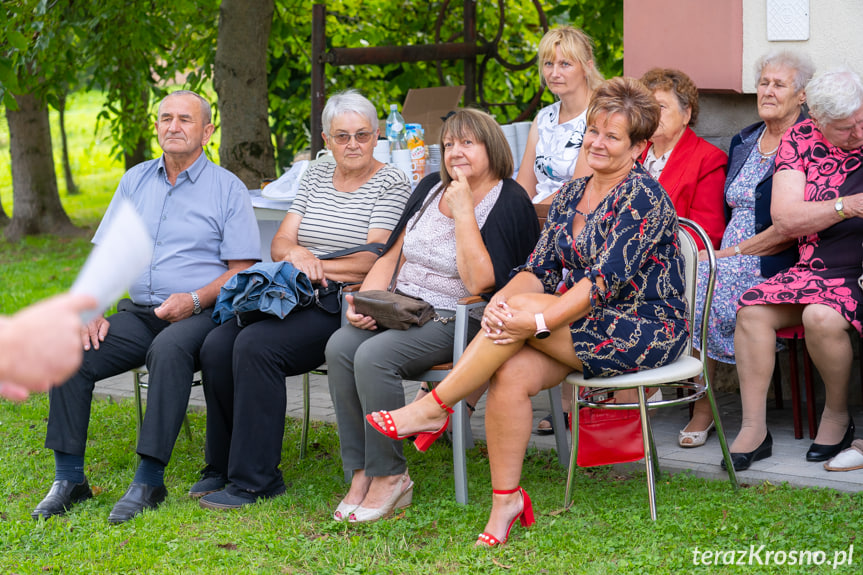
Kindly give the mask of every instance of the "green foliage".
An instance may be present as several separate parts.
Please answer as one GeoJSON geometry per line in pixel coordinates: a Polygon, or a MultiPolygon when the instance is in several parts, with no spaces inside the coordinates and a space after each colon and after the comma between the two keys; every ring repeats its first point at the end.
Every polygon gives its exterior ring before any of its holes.
{"type": "Polygon", "coordinates": [[[84,86],[104,91],[105,99],[100,119],[107,121],[114,141],[113,154],[131,153],[141,140],[150,141],[153,134],[150,104],[166,94],[168,84],[175,84],[178,78],[192,89],[197,89],[210,75],[218,25],[218,0],[102,0],[98,3],[67,0],[9,0],[0,11],[0,36],[9,37],[9,47],[0,53],[0,96],[8,107],[15,105],[10,93],[32,93],[56,108],[58,97],[84,86]]]}
{"type": "MultiPolygon", "coordinates": [[[[326,27],[327,48],[408,45],[463,41],[463,3],[454,1],[328,0],[326,27]],[[445,4],[447,8],[442,18],[439,38],[435,32],[440,10],[445,4]]],[[[310,120],[311,11],[303,0],[277,0],[270,41],[269,70],[271,127],[276,140],[278,166],[290,165],[294,154],[308,145],[310,120]]],[[[544,32],[533,2],[505,1],[504,29],[499,30],[500,10],[498,2],[477,2],[478,43],[482,45],[501,35],[498,57],[511,64],[522,64],[522,70],[512,72],[491,56],[479,56],[477,70],[483,73],[485,90],[477,98],[502,124],[510,121],[525,109],[539,88],[539,73],[534,60],[539,40],[544,32]]],[[[402,103],[409,88],[464,84],[462,62],[456,61],[437,64],[431,62],[362,66],[327,67],[325,91],[329,94],[351,87],[357,88],[373,102],[382,115],[391,103],[402,103]]],[[[622,72],[622,0],[568,0],[560,2],[538,2],[548,15],[550,25],[569,23],[583,27],[596,41],[597,64],[606,77],[622,72]]],[[[554,97],[546,91],[541,102],[550,104],[554,97]]]]}
{"type": "Polygon", "coordinates": [[[595,58],[598,68],[606,78],[622,75],[623,71],[623,0],[569,0],[558,3],[547,11],[550,19],[559,24],[568,24],[581,28],[593,39],[595,48],[595,58]]]}

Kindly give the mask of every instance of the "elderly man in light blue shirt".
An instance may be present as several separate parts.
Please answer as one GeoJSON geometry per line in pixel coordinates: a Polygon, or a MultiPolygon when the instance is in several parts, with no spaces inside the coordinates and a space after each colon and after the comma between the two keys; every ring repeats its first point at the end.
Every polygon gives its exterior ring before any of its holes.
{"type": "Polygon", "coordinates": [[[163,476],[184,417],[200,347],[209,331],[217,326],[210,316],[221,286],[236,273],[260,259],[260,239],[247,189],[237,177],[211,162],[202,151],[213,132],[209,102],[191,91],[173,92],[160,103],[155,127],[164,156],[135,166],[124,175],[92,242],[99,244],[121,201],[130,201],[144,220],[153,239],[153,255],[150,267],[129,289],[130,298],[119,301],[117,314],[92,320],[82,332],[84,359],[81,368],[68,382],[50,392],[50,408],[45,446],[55,451],[55,480],[49,492],[31,514],[37,519],[65,513],[74,504],[93,496],[83,469],[92,394],[95,382],[146,363],[149,373],[148,404],[136,450],[142,458],[133,481],[108,518],[111,523],[124,523],[147,508],[155,508],[167,497],[163,476]]]}

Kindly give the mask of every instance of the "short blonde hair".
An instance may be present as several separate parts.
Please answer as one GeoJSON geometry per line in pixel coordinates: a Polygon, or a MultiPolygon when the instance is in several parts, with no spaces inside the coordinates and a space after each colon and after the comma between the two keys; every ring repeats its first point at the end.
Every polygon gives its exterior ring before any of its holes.
{"type": "Polygon", "coordinates": [[[570,26],[562,26],[552,29],[545,33],[540,42],[538,50],[538,66],[542,85],[544,86],[543,66],[544,62],[553,60],[555,56],[555,48],[559,47],[564,57],[579,62],[584,70],[588,89],[591,93],[603,82],[604,78],[596,68],[591,38],[580,29],[570,26]]]}
{"type": "MultiPolygon", "coordinates": [[[[462,139],[468,137],[485,146],[488,159],[490,172],[499,179],[511,178],[514,167],[511,149],[500,127],[494,118],[482,110],[467,108],[449,114],[440,130],[440,146],[442,153],[446,154],[444,143],[445,138],[462,139]]],[[[440,175],[442,184],[446,186],[453,180],[452,175],[447,172],[445,160],[441,165],[440,175]]]]}
{"type": "Polygon", "coordinates": [[[660,114],[660,106],[649,90],[638,80],[628,77],[615,77],[603,83],[595,92],[587,110],[587,124],[591,125],[599,114],[605,113],[609,116],[616,114],[621,114],[627,122],[628,134],[632,145],[648,140],[655,132],[659,122],[660,114]]]}

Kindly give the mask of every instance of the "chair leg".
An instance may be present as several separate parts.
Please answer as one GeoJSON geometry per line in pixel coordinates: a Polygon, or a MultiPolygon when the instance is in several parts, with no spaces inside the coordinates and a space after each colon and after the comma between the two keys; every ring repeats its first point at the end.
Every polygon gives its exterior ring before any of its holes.
{"type": "Polygon", "coordinates": [[[186,436],[188,441],[192,442],[192,435],[190,427],[190,425],[188,417],[188,413],[187,412],[184,416],[183,426],[185,431],[186,436]]]}
{"type": "Polygon", "coordinates": [[[657,470],[654,465],[655,458],[655,454],[651,448],[653,442],[650,436],[650,431],[644,387],[640,386],[638,389],[638,399],[644,447],[646,472],[648,485],[648,495],[651,519],[655,522],[657,518],[655,490],[656,474],[657,470]]]}
{"type": "Polygon", "coordinates": [[[775,403],[775,407],[780,410],[784,408],[783,394],[781,378],[781,371],[778,353],[777,352],[775,361],[773,377],[773,384],[775,403]]]}
{"type": "Polygon", "coordinates": [[[796,338],[787,340],[789,353],[789,381],[791,389],[792,403],[792,412],[794,427],[794,434],[796,439],[802,439],[803,435],[801,417],[801,404],[798,375],[797,354],[796,355],[797,342],[796,338]]]}
{"type": "Polygon", "coordinates": [[[303,421],[300,444],[300,459],[304,459],[306,452],[310,420],[310,375],[308,371],[302,375],[303,399],[303,421]]]}
{"type": "Polygon", "coordinates": [[[807,404],[807,416],[810,439],[815,439],[817,432],[817,428],[815,408],[815,395],[813,381],[811,359],[806,349],[804,340],[803,351],[803,357],[804,379],[805,389],[807,404]]]}
{"type": "MultiPolygon", "coordinates": [[[[720,444],[721,449],[726,466],[729,480],[734,490],[737,490],[739,486],[737,480],[731,457],[729,448],[720,417],[714,394],[711,386],[709,380],[705,379],[706,386],[706,393],[711,407],[716,431],[720,444]]],[[[707,377],[705,369],[704,377],[707,377]]]]}
{"type": "Polygon", "coordinates": [[[549,399],[551,407],[552,421],[552,425],[555,437],[559,463],[565,468],[567,467],[567,454],[570,450],[566,429],[565,415],[562,403],[561,385],[568,385],[564,383],[548,389],[549,399]]]}
{"type": "Polygon", "coordinates": [[[143,411],[141,391],[141,380],[142,374],[136,371],[137,372],[133,372],[135,401],[136,405],[136,442],[140,439],[143,417],[143,411]]]}
{"type": "Polygon", "coordinates": [[[466,462],[467,437],[466,428],[469,427],[469,417],[464,400],[457,402],[455,407],[452,422],[453,460],[456,501],[462,505],[467,505],[468,501],[468,492],[466,462]]]}
{"type": "Polygon", "coordinates": [[[571,496],[571,487],[574,470],[576,466],[579,434],[578,432],[579,426],[579,408],[578,399],[580,395],[580,386],[567,383],[563,383],[566,385],[573,385],[573,398],[570,408],[571,418],[571,429],[572,443],[570,451],[570,459],[567,471],[567,481],[565,493],[564,508],[568,508],[571,503],[570,494],[571,496]]]}

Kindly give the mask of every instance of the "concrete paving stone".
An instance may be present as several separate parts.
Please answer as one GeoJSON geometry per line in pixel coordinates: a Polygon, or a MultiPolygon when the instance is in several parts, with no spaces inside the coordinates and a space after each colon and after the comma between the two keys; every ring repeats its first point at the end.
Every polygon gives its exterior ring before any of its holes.
{"type": "MultiPolygon", "coordinates": [[[[828,472],[818,463],[805,462],[804,456],[812,441],[809,437],[804,404],[803,409],[803,425],[804,439],[794,439],[790,399],[786,398],[786,409],[776,410],[771,399],[768,404],[767,422],[774,439],[773,457],[752,464],[750,469],[737,474],[739,482],[752,485],[767,481],[777,485],[785,482],[797,486],[828,487],[843,491],[854,492],[863,490],[863,470],[848,472],[828,472]]],[[[722,457],[716,433],[711,434],[705,447],[689,449],[680,448],[677,443],[678,432],[689,420],[688,407],[671,407],[658,410],[651,417],[651,426],[659,453],[661,470],[672,474],[686,472],[708,479],[727,480],[727,474],[718,466],[722,457]]],[[[311,374],[310,379],[310,402],[312,419],[333,423],[335,416],[329,394],[326,375],[311,374]]],[[[739,430],[741,415],[739,395],[731,393],[717,393],[716,400],[729,445],[739,430]]],[[[110,397],[116,401],[133,398],[133,378],[130,372],[97,382],[94,394],[98,397],[110,397]]],[[[297,418],[302,417],[301,375],[285,378],[288,389],[287,415],[297,418]]],[[[484,422],[485,404],[484,397],[477,406],[477,411],[470,420],[474,439],[484,440],[485,434],[484,422]]],[[[533,398],[534,426],[549,412],[548,393],[543,392],[533,398]]],[[[533,433],[529,442],[530,447],[541,449],[556,449],[555,435],[541,436],[533,433]]],[[[203,390],[197,387],[192,390],[190,406],[197,410],[205,409],[203,390]]],[[[412,381],[405,381],[405,401],[411,401],[421,383],[412,381]]],[[[863,406],[852,406],[851,413],[857,422],[863,422],[863,406]]],[[[616,466],[622,470],[644,469],[643,461],[616,466]]],[[[820,417],[821,406],[816,411],[820,417]]]]}

